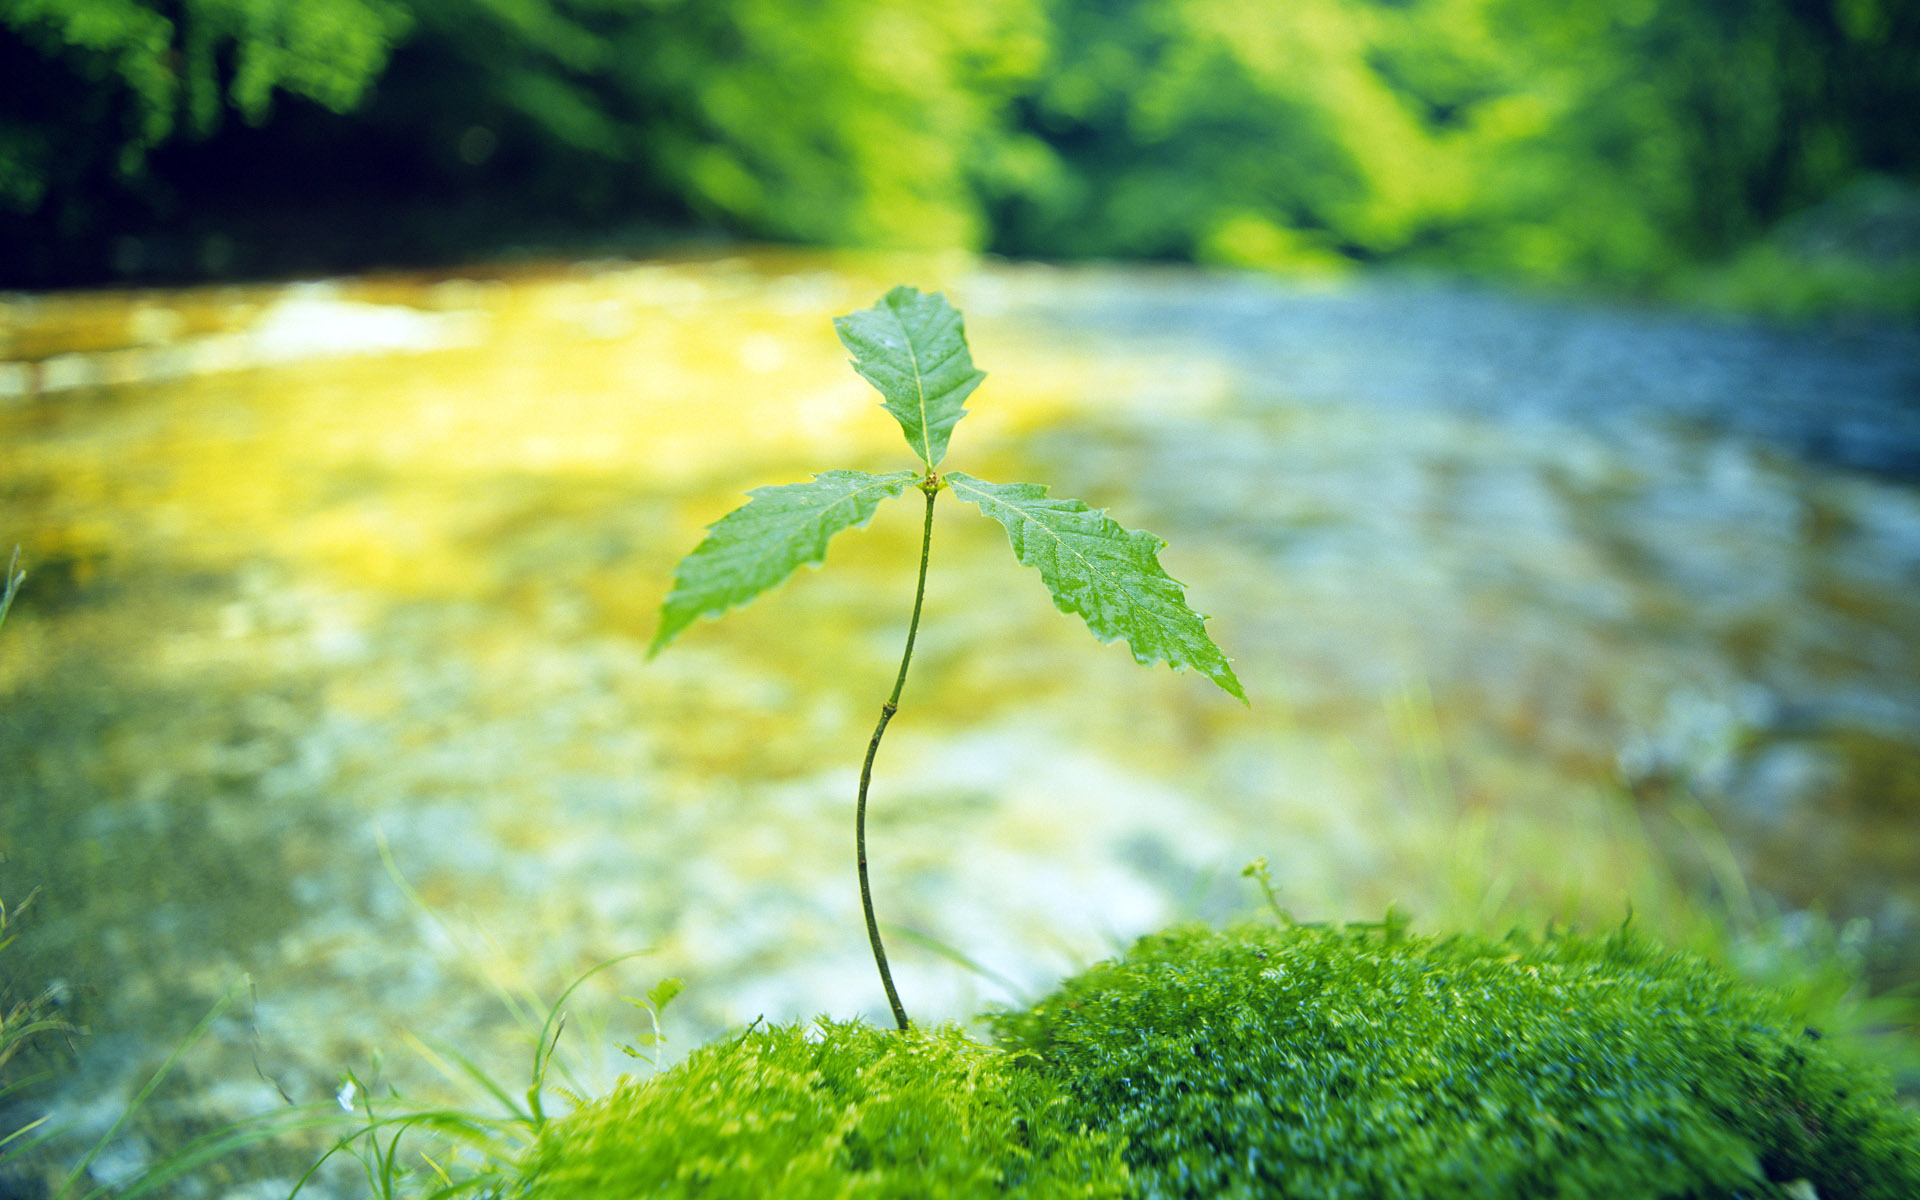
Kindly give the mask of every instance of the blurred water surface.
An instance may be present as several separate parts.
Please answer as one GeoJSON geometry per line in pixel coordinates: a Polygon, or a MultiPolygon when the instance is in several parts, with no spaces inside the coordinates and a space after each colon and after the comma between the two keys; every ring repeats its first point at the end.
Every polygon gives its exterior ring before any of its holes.
{"type": "MultiPolygon", "coordinates": [[[[951,295],[988,374],[948,462],[987,479],[1042,481],[1154,533],[1254,699],[1245,710],[1198,677],[1142,668],[1056,611],[990,521],[943,503],[915,669],[876,769],[872,836],[876,895],[906,1004],[921,1019],[960,1017],[1035,990],[1164,921],[1248,908],[1239,866],[1260,854],[1301,917],[1375,918],[1397,901],[1425,928],[1551,918],[1601,924],[1690,902],[1748,916],[1807,910],[1852,925],[1885,984],[1916,978],[1920,903],[1920,336],[1894,328],[1792,331],[1514,298],[1407,280],[1315,287],[1191,271],[765,254],[640,263],[609,262],[247,288],[0,299],[0,540],[23,542],[31,576],[0,638],[0,899],[42,890],[8,970],[53,981],[91,1031],[57,1100],[62,1117],[96,1130],[216,995],[245,975],[255,994],[183,1075],[181,1105],[218,1116],[332,1095],[346,1067],[431,1087],[408,1032],[444,1039],[515,1081],[526,1058],[494,989],[557,990],[609,956],[650,949],[584,991],[570,1041],[604,1085],[642,1021],[617,1001],[667,974],[689,980],[666,1025],[679,1049],[757,1016],[884,1014],[859,925],[849,825],[858,759],[894,673],[911,592],[919,505],[897,501],[780,591],[644,659],[671,567],[748,488],[838,466],[909,466],[897,429],[847,365],[827,321],[904,280],[951,295]],[[940,941],[998,974],[971,974],[910,938],[940,941]]],[[[107,1166],[132,1170],[161,1135],[146,1133],[107,1166]]]]}

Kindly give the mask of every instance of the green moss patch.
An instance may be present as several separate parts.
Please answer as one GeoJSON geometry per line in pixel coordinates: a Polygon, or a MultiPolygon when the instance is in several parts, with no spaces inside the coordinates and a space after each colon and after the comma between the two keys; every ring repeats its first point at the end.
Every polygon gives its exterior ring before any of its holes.
{"type": "Polygon", "coordinates": [[[1852,1067],[1771,1000],[1690,957],[1666,953],[1624,930],[1606,937],[1402,939],[1390,928],[1178,930],[1144,939],[1127,958],[1083,973],[1032,1010],[998,1020],[1003,1043],[1037,1053],[1072,1098],[1067,1117],[1123,1136],[1144,1194],[1200,1197],[1806,1197],[1920,1197],[1920,1118],[1898,1106],[1887,1084],[1852,1067]]]}
{"type": "Polygon", "coordinates": [[[1900,1198],[1920,1196],[1920,1116],[1900,1106],[1887,1085],[1795,1021],[1783,1005],[1688,956],[1669,954],[1625,930],[1601,937],[1407,939],[1392,927],[1177,929],[1142,940],[1128,956],[1077,976],[1035,1007],[994,1018],[999,1047],[982,1047],[952,1028],[903,1034],[835,1022],[759,1029],[704,1048],[662,1075],[630,1084],[547,1130],[527,1165],[528,1195],[546,1200],[652,1196],[895,1196],[1398,1197],[1900,1198]]]}
{"type": "Polygon", "coordinates": [[[859,1023],[820,1022],[814,1029],[796,1024],[757,1030],[702,1048],[673,1070],[625,1086],[545,1133],[528,1164],[529,1200],[628,1200],[632,1197],[856,1198],[1014,1195],[1033,1198],[1130,1196],[1116,1138],[1073,1129],[1061,1120],[1062,1097],[1055,1085],[1023,1058],[981,1046],[954,1028],[883,1032],[859,1023]]]}

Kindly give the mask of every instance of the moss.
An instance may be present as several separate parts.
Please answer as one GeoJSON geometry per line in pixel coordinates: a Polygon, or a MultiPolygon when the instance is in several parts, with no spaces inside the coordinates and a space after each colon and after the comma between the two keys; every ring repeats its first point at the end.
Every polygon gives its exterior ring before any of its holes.
{"type": "Polygon", "coordinates": [[[1805,1195],[1804,1180],[1823,1198],[1920,1196],[1920,1118],[1899,1106],[1885,1082],[1847,1062],[1766,995],[1734,983],[1695,958],[1665,953],[1624,929],[1606,937],[1402,939],[1393,928],[1175,930],[1143,940],[1126,959],[1092,969],[1031,1010],[998,1019],[1003,1043],[1037,1053],[1071,1098],[1065,1118],[1120,1134],[1144,1194],[1159,1196],[1444,1197],[1747,1197],[1805,1195]]]}
{"type": "Polygon", "coordinates": [[[901,1034],[858,1024],[821,1021],[815,1030],[798,1024],[753,1031],[697,1051],[684,1063],[649,1080],[630,1083],[543,1133],[525,1172],[529,1200],[625,1200],[637,1196],[855,1198],[1014,1195],[1031,1198],[1129,1195],[1116,1139],[1069,1128],[1059,1118],[1061,1095],[1026,1059],[980,1046],[952,1027],[901,1034]]]}
{"type": "Polygon", "coordinates": [[[1604,937],[1410,939],[1393,923],[1370,927],[1177,929],[1142,940],[1126,958],[1092,968],[1031,1009],[995,1017],[999,1048],[980,1047],[952,1028],[899,1035],[856,1023],[759,1029],[698,1051],[677,1068],[623,1088],[547,1130],[527,1166],[528,1195],[543,1200],[608,1200],[636,1196],[757,1196],[1544,1197],[1727,1198],[1920,1196],[1920,1116],[1899,1106],[1885,1082],[1794,1021],[1781,1003],[1688,956],[1669,954],[1624,929],[1604,937]]]}

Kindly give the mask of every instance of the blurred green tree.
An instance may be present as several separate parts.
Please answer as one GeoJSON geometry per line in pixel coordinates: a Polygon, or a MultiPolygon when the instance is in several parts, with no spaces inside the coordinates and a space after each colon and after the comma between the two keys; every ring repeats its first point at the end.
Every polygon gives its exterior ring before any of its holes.
{"type": "MultiPolygon", "coordinates": [[[[1471,182],[1455,149],[1464,121],[1435,119],[1383,64],[1398,51],[1405,71],[1461,92],[1440,80],[1469,78],[1476,45],[1436,17],[1467,6],[1449,3],[1402,6],[1331,0],[1119,0],[1062,0],[1054,6],[1059,63],[1024,100],[1028,125],[1066,164],[1055,188],[1000,207],[1002,246],[1020,253],[1116,254],[1276,266],[1330,265],[1344,258],[1372,259],[1404,250],[1471,200],[1471,182]]],[[[1457,111],[1466,93],[1446,100],[1457,111]]]]}
{"type": "Polygon", "coordinates": [[[1920,168],[1920,123],[1893,116],[1920,111],[1920,6],[1887,0],[1606,0],[1577,5],[1519,0],[1054,0],[1058,63],[1021,102],[1026,126],[1062,160],[1051,191],[1034,191],[997,211],[998,247],[1020,254],[1118,254],[1291,267],[1398,258],[1536,277],[1646,283],[1683,263],[1724,256],[1865,170],[1912,177],[1920,168]]]}
{"type": "Polygon", "coordinates": [[[0,117],[0,213],[23,218],[0,238],[29,246],[36,230],[95,240],[117,227],[217,220],[220,205],[360,205],[381,199],[431,205],[483,194],[498,220],[696,222],[755,237],[884,246],[980,245],[988,236],[981,197],[1022,189],[1052,161],[1038,142],[1014,128],[1003,110],[1045,67],[1049,27],[1033,0],[978,0],[959,6],[926,0],[440,0],[0,0],[0,70],[17,82],[0,117]],[[227,108],[245,118],[240,128],[219,118],[227,108]],[[275,108],[275,90],[297,98],[275,108]]]}
{"type": "Polygon", "coordinates": [[[1901,0],[1066,0],[234,0],[0,0],[0,262],[74,273],[115,233],[232,229],[280,208],[297,215],[255,233],[323,227],[377,255],[421,253],[430,234],[449,255],[517,236],[638,224],[823,244],[968,247],[1044,257],[1127,256],[1297,269],[1397,260],[1536,278],[1648,286],[1690,263],[1725,258],[1862,174],[1920,178],[1920,36],[1920,5],[1901,0]]]}
{"type": "Polygon", "coordinates": [[[1675,264],[1725,257],[1792,212],[1818,202],[1863,172],[1920,174],[1920,123],[1895,115],[1920,112],[1920,7],[1897,0],[1603,0],[1583,5],[1553,5],[1534,0],[1488,0],[1488,20],[1508,54],[1510,75],[1530,96],[1537,128],[1487,167],[1476,231],[1461,250],[1503,267],[1551,277],[1649,280],[1675,264]]]}
{"type": "Polygon", "coordinates": [[[564,181],[552,201],[608,212],[640,204],[756,236],[844,244],[932,246],[979,244],[985,233],[974,192],[977,183],[1019,173],[1019,139],[1009,135],[1000,110],[1046,61],[1046,26],[1028,0],[978,0],[964,5],[886,0],[699,0],[564,0],[414,0],[422,74],[433,86],[413,88],[411,112],[456,110],[459,123],[509,140],[537,160],[536,178],[564,181]]]}
{"type": "Polygon", "coordinates": [[[68,220],[85,221],[86,197],[111,182],[140,179],[155,148],[178,136],[206,137],[215,131],[229,108],[254,125],[270,117],[276,91],[304,97],[337,112],[353,107],[386,64],[391,44],[409,27],[405,10],[389,0],[0,0],[0,75],[7,79],[6,108],[0,111],[0,211],[31,213],[50,203],[80,208],[68,220]]]}

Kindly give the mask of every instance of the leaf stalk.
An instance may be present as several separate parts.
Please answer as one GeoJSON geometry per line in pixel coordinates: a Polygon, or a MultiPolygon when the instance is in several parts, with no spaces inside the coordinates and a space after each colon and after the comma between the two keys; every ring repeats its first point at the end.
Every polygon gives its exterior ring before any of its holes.
{"type": "Polygon", "coordinates": [[[858,880],[866,926],[877,969],[893,1016],[899,1029],[906,1032],[910,1024],[893,981],[872,903],[866,844],[866,814],[872,769],[884,731],[897,711],[912,657],[923,605],[933,523],[934,503],[942,482],[937,474],[931,473],[919,486],[926,498],[920,561],[916,590],[903,657],[890,697],[884,704],[867,750],[860,777],[856,809],[856,849],[858,880]]]}

